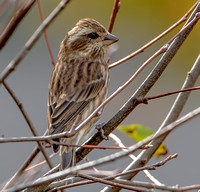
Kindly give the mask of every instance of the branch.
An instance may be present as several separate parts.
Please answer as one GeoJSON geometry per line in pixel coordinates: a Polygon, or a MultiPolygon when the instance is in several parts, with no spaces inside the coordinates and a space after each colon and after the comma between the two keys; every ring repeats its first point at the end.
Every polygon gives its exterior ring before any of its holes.
{"type": "MultiPolygon", "coordinates": [[[[55,67],[55,62],[54,58],[50,45],[48,38],[48,36],[46,30],[44,30],[44,36],[47,46],[51,59],[53,67],[54,65],[55,67]]],[[[44,20],[44,19],[41,7],[40,0],[37,0],[38,8],[41,20],[42,23],[44,20]]]]}
{"type": "Polygon", "coordinates": [[[111,16],[109,25],[108,30],[111,34],[112,32],[112,31],[116,17],[120,7],[120,0],[115,0],[114,7],[113,5],[112,15],[111,16]]]}
{"type": "Polygon", "coordinates": [[[112,181],[108,181],[104,179],[99,178],[92,176],[82,174],[78,174],[79,177],[94,181],[95,182],[101,183],[109,185],[116,187],[120,187],[120,188],[129,190],[139,192],[150,192],[150,190],[146,190],[138,187],[126,185],[118,183],[112,181]]]}
{"type": "MultiPolygon", "coordinates": [[[[142,102],[147,103],[148,103],[149,100],[157,99],[160,98],[172,95],[179,93],[189,92],[197,90],[200,90],[200,86],[196,86],[198,87],[192,87],[183,89],[176,91],[174,91],[158,95],[154,96],[146,97],[142,100],[145,100],[142,102]]],[[[197,61],[200,60],[200,59],[197,59],[197,61]]]]}
{"type": "MultiPolygon", "coordinates": [[[[10,95],[11,97],[12,98],[19,109],[30,129],[33,135],[35,136],[39,135],[36,132],[36,131],[27,114],[24,109],[22,104],[17,98],[14,94],[13,92],[8,85],[4,82],[3,83],[3,84],[6,89],[10,95]]],[[[43,148],[43,147],[39,141],[37,141],[38,146],[44,157],[50,169],[54,168],[53,167],[44,149],[43,148]]]]}

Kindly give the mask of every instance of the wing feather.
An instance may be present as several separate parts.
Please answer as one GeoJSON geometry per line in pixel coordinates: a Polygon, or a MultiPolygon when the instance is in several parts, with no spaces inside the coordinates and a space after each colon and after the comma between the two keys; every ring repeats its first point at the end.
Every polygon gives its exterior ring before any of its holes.
{"type": "Polygon", "coordinates": [[[82,89],[78,90],[74,90],[74,94],[71,94],[74,96],[69,97],[66,95],[60,99],[55,103],[49,104],[50,124],[50,128],[49,133],[52,134],[63,132],[66,127],[68,123],[69,125],[77,116],[77,115],[81,113],[92,99],[95,98],[105,85],[105,81],[103,79],[99,79],[94,82],[91,83],[86,86],[82,87],[82,89]]]}

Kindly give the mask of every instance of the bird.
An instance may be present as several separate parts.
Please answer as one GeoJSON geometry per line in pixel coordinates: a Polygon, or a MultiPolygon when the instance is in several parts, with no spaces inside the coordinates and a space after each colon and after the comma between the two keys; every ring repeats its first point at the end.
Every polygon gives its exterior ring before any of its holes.
{"type": "MultiPolygon", "coordinates": [[[[49,85],[49,91],[47,108],[48,126],[48,134],[50,135],[65,132],[70,133],[74,131],[75,127],[86,119],[107,97],[108,91],[109,72],[108,67],[108,60],[107,56],[108,52],[108,47],[119,40],[117,37],[107,31],[105,27],[95,20],[90,18],[86,18],[78,21],[74,28],[71,29],[64,38],[60,45],[60,48],[55,66],[52,73],[49,85]]],[[[53,144],[53,152],[59,152],[60,160],[60,171],[76,165],[75,147],[65,146],[67,145],[75,145],[82,144],[87,139],[88,139],[96,124],[100,116],[95,116],[78,132],[73,137],[54,139],[54,141],[67,144],[64,146],[53,144]]]]}

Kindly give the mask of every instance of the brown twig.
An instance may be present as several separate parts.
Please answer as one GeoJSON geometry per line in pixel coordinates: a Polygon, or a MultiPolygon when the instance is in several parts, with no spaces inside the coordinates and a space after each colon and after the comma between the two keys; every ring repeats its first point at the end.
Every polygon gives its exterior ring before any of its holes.
{"type": "Polygon", "coordinates": [[[200,86],[195,87],[189,88],[188,88],[176,91],[171,92],[158,95],[154,96],[146,97],[143,99],[143,102],[146,103],[150,100],[151,100],[163,97],[168,96],[175,94],[186,92],[191,91],[199,90],[200,88],[200,86]]]}
{"type": "Polygon", "coordinates": [[[108,28],[108,32],[112,33],[113,28],[116,17],[120,7],[120,0],[115,0],[115,1],[112,12],[110,19],[109,27],[108,28]]]}
{"type": "MultiPolygon", "coordinates": [[[[129,171],[120,173],[114,174],[110,176],[105,177],[102,179],[108,180],[113,179],[120,176],[131,174],[131,173],[145,170],[155,170],[155,169],[164,165],[169,161],[178,157],[178,154],[173,154],[175,155],[171,155],[166,158],[163,160],[159,162],[155,163],[151,165],[149,165],[142,167],[130,170],[129,171]]],[[[104,175],[98,175],[102,177],[104,175]]],[[[97,173],[96,173],[97,175],[96,176],[99,174],[97,173]]]]}
{"type": "Polygon", "coordinates": [[[190,9],[181,19],[171,26],[166,30],[155,38],[149,42],[145,45],[140,48],[136,51],[121,59],[109,65],[109,69],[111,69],[131,59],[137,55],[141,53],[146,49],[152,45],[163,37],[175,28],[185,21],[186,21],[187,18],[195,8],[197,5],[199,1],[199,0],[190,8],[190,9]]]}
{"type": "MultiPolygon", "coordinates": [[[[45,136],[25,137],[19,137],[5,138],[1,138],[0,136],[0,143],[5,143],[26,142],[37,142],[41,141],[46,142],[52,144],[61,145],[71,147],[91,148],[94,149],[100,149],[104,150],[109,149],[118,150],[127,149],[130,147],[123,147],[109,146],[105,146],[87,145],[76,145],[61,143],[62,142],[50,141],[56,138],[58,138],[57,134],[53,135],[45,136]]],[[[147,149],[151,147],[153,147],[149,145],[146,145],[139,149],[147,149]]],[[[62,134],[65,135],[65,134],[66,133],[62,134]]],[[[59,137],[61,137],[60,135],[59,137]]]]}
{"type": "Polygon", "coordinates": [[[181,191],[185,192],[191,190],[198,190],[199,192],[200,188],[200,184],[195,184],[197,185],[192,185],[188,186],[180,187],[180,191],[183,192],[181,191]]]}
{"type": "Polygon", "coordinates": [[[8,40],[11,36],[21,21],[29,11],[32,7],[34,4],[36,0],[28,0],[30,1],[26,2],[24,6],[16,12],[16,13],[10,21],[9,23],[3,32],[0,37],[0,50],[5,46],[8,40]]]}
{"type": "MultiPolygon", "coordinates": [[[[50,46],[49,39],[48,41],[48,36],[46,30],[44,30],[44,36],[48,50],[51,58],[52,64],[54,66],[55,66],[55,62],[51,47],[50,46]]],[[[40,0],[37,0],[38,8],[41,20],[42,23],[44,19],[41,7],[40,0]]]]}
{"type": "Polygon", "coordinates": [[[117,150],[128,149],[128,147],[123,147],[109,146],[103,146],[89,145],[75,145],[58,142],[52,141],[50,143],[54,144],[59,145],[70,147],[77,147],[86,148],[99,149],[104,150],[111,149],[109,150],[113,149],[111,150],[117,150]]]}
{"type": "MultiPolygon", "coordinates": [[[[13,100],[19,109],[30,129],[33,135],[35,136],[39,135],[36,132],[36,131],[27,114],[24,109],[22,104],[17,98],[9,86],[4,82],[3,83],[3,84],[5,88],[10,95],[13,100]]],[[[36,141],[40,150],[42,153],[44,157],[47,162],[48,166],[52,169],[53,166],[51,164],[51,162],[50,162],[48,157],[40,142],[38,141],[36,141]]]]}
{"type": "MultiPolygon", "coordinates": [[[[144,188],[151,189],[155,190],[156,189],[160,191],[179,192],[193,191],[196,190],[200,189],[200,185],[199,184],[186,186],[179,187],[178,185],[174,186],[158,185],[156,185],[152,183],[143,182],[139,181],[134,181],[136,180],[131,181],[121,180],[120,179],[114,182],[130,186],[140,187],[144,188]]],[[[70,188],[83,185],[95,183],[91,181],[81,181],[74,184],[69,184],[65,186],[53,188],[53,189],[48,190],[48,192],[55,192],[60,189],[70,188]]]]}
{"type": "MultiPolygon", "coordinates": [[[[46,160],[45,160],[43,161],[42,161],[38,163],[31,166],[24,170],[24,172],[29,172],[27,171],[34,170],[36,168],[40,166],[41,168],[45,163],[46,165],[46,160]]],[[[49,158],[51,159],[57,155],[59,153],[54,153],[50,155],[49,158]]]]}
{"type": "Polygon", "coordinates": [[[109,185],[116,187],[120,187],[120,188],[129,190],[139,192],[150,192],[152,191],[148,190],[137,187],[130,186],[121,184],[111,181],[110,181],[103,179],[92,176],[82,174],[78,174],[79,177],[86,179],[91,180],[95,182],[101,183],[109,185]]]}
{"type": "MultiPolygon", "coordinates": [[[[36,136],[37,134],[34,127],[31,122],[28,116],[24,110],[22,103],[20,102],[9,87],[4,81],[3,84],[5,88],[12,98],[16,104],[23,116],[30,129],[32,133],[32,134],[36,136]]],[[[38,146],[38,148],[34,149],[33,158],[31,158],[24,164],[23,169],[23,170],[27,168],[30,164],[34,157],[34,155],[40,151],[41,151],[49,167],[52,168],[51,162],[50,162],[48,157],[41,144],[38,140],[37,142],[38,146]]],[[[22,173],[22,171],[20,171],[16,173],[9,182],[8,181],[4,187],[5,190],[7,187],[11,187],[14,183],[16,183],[19,178],[19,177],[22,173]]]]}

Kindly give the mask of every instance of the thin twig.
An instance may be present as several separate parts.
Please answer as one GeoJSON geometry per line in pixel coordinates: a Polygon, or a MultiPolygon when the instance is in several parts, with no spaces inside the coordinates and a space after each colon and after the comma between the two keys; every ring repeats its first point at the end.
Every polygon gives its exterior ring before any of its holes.
{"type": "MultiPolygon", "coordinates": [[[[58,138],[57,134],[53,134],[53,135],[44,136],[26,137],[18,137],[6,138],[0,137],[0,143],[5,143],[26,142],[37,142],[41,141],[46,142],[52,144],[60,145],[63,146],[72,147],[89,148],[95,149],[108,150],[106,149],[119,150],[127,149],[130,147],[123,147],[109,146],[105,146],[87,145],[80,145],[66,144],[61,142],[51,141],[52,140],[56,138],[58,138]]],[[[140,148],[142,150],[150,148],[152,146],[147,145],[140,148]]],[[[65,134],[64,132],[61,136],[60,134],[59,137],[63,137],[65,134]]]]}
{"type": "Polygon", "coordinates": [[[120,0],[115,0],[115,1],[112,12],[109,25],[108,30],[111,34],[113,29],[113,28],[116,17],[120,7],[120,0]]]}
{"type": "MultiPolygon", "coordinates": [[[[10,95],[13,100],[19,109],[30,129],[33,135],[35,136],[39,135],[36,132],[36,131],[27,114],[24,109],[22,104],[17,98],[11,89],[6,83],[7,82],[3,82],[3,84],[5,88],[10,95]]],[[[48,165],[51,170],[53,167],[44,149],[43,148],[43,147],[39,141],[37,141],[37,144],[44,157],[47,162],[48,165]]]]}
{"type": "Polygon", "coordinates": [[[176,91],[166,93],[154,96],[146,97],[142,100],[144,100],[144,103],[146,103],[150,100],[156,99],[159,98],[168,96],[173,95],[178,93],[189,92],[193,91],[198,90],[200,89],[200,86],[196,86],[198,87],[194,87],[183,89],[176,91]]]}
{"type": "Polygon", "coordinates": [[[117,183],[112,181],[108,181],[104,179],[99,178],[92,176],[82,174],[78,174],[78,176],[86,179],[91,180],[96,182],[105,184],[110,185],[115,187],[119,187],[123,189],[132,190],[130,191],[145,192],[150,192],[150,190],[148,190],[137,187],[130,186],[117,183]]]}
{"type": "MultiPolygon", "coordinates": [[[[28,116],[24,110],[23,107],[22,103],[18,100],[12,91],[9,87],[4,81],[3,84],[5,88],[8,92],[16,104],[23,116],[25,120],[33,134],[34,135],[36,136],[37,134],[34,127],[31,122],[28,116]]],[[[38,140],[37,145],[38,143],[38,148],[34,149],[33,155],[31,159],[30,157],[29,160],[27,160],[23,167],[23,170],[26,169],[33,159],[34,155],[40,151],[41,151],[49,167],[52,169],[52,166],[50,161],[40,142],[38,140]]],[[[19,177],[22,173],[22,171],[18,171],[6,184],[3,189],[6,189],[8,187],[12,187],[12,185],[16,183],[19,178],[19,177]]]]}
{"type": "Polygon", "coordinates": [[[158,185],[157,185],[150,183],[138,181],[132,180],[134,181],[129,181],[120,179],[114,182],[120,183],[126,185],[132,186],[143,187],[149,189],[155,190],[156,189],[160,191],[178,192],[182,192],[198,189],[200,189],[200,185],[194,185],[183,187],[179,187],[178,185],[174,186],[158,185]],[[186,189],[188,190],[183,190],[186,189]]]}
{"type": "MultiPolygon", "coordinates": [[[[51,47],[50,46],[49,39],[48,41],[48,36],[46,30],[44,30],[44,36],[48,50],[51,58],[52,64],[54,66],[55,66],[55,62],[51,47]]],[[[37,0],[38,8],[41,20],[42,23],[44,20],[44,19],[41,7],[40,0],[37,0]]]]}
{"type": "Polygon", "coordinates": [[[200,184],[195,184],[197,185],[192,185],[188,186],[180,187],[180,190],[186,192],[184,191],[194,190],[198,190],[198,192],[200,188],[200,184]]]}

